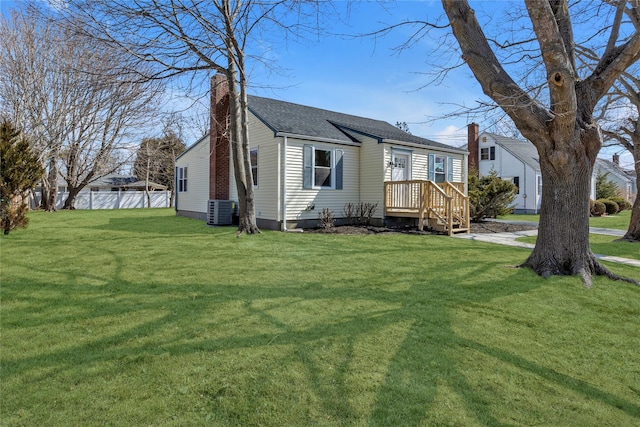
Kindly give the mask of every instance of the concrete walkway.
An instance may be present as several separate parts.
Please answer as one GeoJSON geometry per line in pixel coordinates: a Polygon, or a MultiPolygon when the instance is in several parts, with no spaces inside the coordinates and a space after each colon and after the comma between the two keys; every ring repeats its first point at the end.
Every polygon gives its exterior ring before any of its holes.
{"type": "MultiPolygon", "coordinates": [[[[538,230],[526,230],[524,231],[495,233],[457,234],[453,235],[458,238],[473,240],[530,249],[534,249],[534,244],[522,242],[515,240],[521,237],[532,236],[537,236],[538,230]]],[[[640,260],[605,255],[595,254],[598,259],[632,266],[640,268],[640,260]]],[[[590,227],[590,233],[597,234],[602,234],[616,236],[620,237],[624,236],[625,232],[621,230],[610,229],[594,227],[590,227]]],[[[538,226],[537,222],[493,220],[497,222],[506,222],[514,224],[528,225],[533,226],[538,226]]]]}

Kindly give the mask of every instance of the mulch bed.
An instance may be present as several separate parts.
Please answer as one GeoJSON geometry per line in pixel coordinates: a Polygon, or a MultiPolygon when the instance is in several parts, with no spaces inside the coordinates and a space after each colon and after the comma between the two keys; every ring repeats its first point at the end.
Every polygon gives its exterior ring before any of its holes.
{"type": "MultiPolygon", "coordinates": [[[[416,227],[408,228],[395,228],[366,226],[338,226],[334,227],[328,228],[305,229],[303,232],[331,234],[346,234],[353,235],[389,233],[420,234],[439,234],[428,230],[419,231],[416,227]]],[[[471,233],[490,233],[513,232],[536,229],[537,227],[528,225],[504,223],[500,222],[487,221],[479,223],[471,223],[471,233]]]]}

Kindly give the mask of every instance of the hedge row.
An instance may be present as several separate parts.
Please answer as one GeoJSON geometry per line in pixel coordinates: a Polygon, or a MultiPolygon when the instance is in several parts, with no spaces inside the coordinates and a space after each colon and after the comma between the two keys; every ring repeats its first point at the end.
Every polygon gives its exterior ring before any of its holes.
{"type": "Polygon", "coordinates": [[[621,211],[631,209],[631,204],[622,198],[617,197],[610,199],[599,199],[595,201],[590,200],[590,212],[592,216],[602,216],[603,214],[614,215],[621,211]]]}

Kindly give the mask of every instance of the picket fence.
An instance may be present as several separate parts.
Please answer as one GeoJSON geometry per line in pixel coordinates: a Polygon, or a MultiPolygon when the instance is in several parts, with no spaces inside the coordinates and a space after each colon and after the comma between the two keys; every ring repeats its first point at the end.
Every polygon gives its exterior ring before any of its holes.
{"type": "MultiPolygon", "coordinates": [[[[147,198],[144,191],[130,191],[81,191],[76,197],[75,208],[85,210],[108,209],[120,209],[143,208],[147,208],[147,198]]],[[[171,191],[154,191],[150,193],[151,208],[164,208],[171,207],[171,191]]],[[[57,196],[56,203],[57,208],[61,209],[69,194],[68,192],[59,192],[57,196]]],[[[37,192],[35,196],[36,200],[31,197],[31,207],[34,208],[39,204],[41,195],[37,192]]]]}

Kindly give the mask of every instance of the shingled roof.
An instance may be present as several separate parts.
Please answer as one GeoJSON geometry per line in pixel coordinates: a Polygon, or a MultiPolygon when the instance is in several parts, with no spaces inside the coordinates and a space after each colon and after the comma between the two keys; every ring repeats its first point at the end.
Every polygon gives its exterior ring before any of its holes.
{"type": "Polygon", "coordinates": [[[540,170],[539,156],[536,147],[530,141],[517,139],[503,136],[487,132],[484,132],[483,135],[489,135],[500,145],[506,150],[535,170],[540,170]]]}
{"type": "Polygon", "coordinates": [[[327,139],[349,143],[362,142],[362,135],[376,139],[380,142],[402,142],[422,145],[452,151],[467,152],[461,149],[409,134],[386,122],[292,103],[266,98],[254,96],[248,96],[249,110],[266,125],[276,133],[292,134],[321,139],[327,139]]]}

